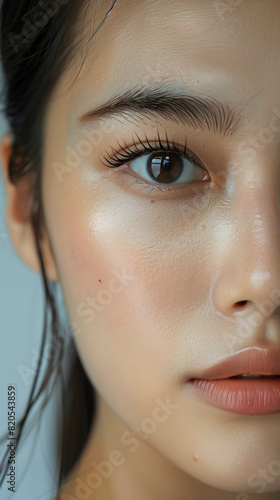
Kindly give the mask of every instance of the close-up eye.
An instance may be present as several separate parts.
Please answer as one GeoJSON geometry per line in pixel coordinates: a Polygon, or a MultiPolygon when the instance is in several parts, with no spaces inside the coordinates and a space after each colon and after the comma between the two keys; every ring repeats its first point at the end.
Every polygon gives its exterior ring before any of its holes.
{"type": "Polygon", "coordinates": [[[192,182],[200,179],[203,180],[207,174],[201,167],[197,166],[195,162],[190,157],[189,159],[184,157],[178,153],[158,152],[159,153],[154,153],[140,157],[130,163],[129,168],[141,176],[146,180],[153,182],[153,181],[164,184],[179,184],[192,182]]]}
{"type": "Polygon", "coordinates": [[[193,182],[209,180],[209,175],[205,168],[200,165],[194,154],[188,153],[186,145],[182,147],[173,142],[171,143],[166,135],[166,142],[162,141],[159,136],[154,146],[150,143],[146,136],[147,144],[143,143],[137,135],[140,142],[140,146],[134,142],[134,149],[128,146],[124,147],[118,152],[114,149],[110,155],[107,153],[101,161],[106,167],[115,168],[123,166],[125,167],[118,171],[127,176],[134,177],[136,183],[141,183],[151,185],[161,190],[168,189],[168,186],[176,185],[181,187],[193,182]]]}

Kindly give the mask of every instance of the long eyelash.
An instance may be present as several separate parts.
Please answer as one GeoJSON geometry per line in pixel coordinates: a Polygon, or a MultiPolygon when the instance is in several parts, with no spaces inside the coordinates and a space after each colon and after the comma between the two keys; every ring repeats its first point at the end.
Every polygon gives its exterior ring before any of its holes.
{"type": "MultiPolygon", "coordinates": [[[[133,146],[129,146],[125,141],[123,145],[118,141],[117,141],[121,151],[118,151],[114,148],[112,148],[111,153],[105,152],[106,156],[101,155],[104,161],[99,157],[101,163],[110,168],[116,168],[132,161],[137,158],[153,152],[174,152],[179,154],[188,160],[194,163],[206,172],[206,170],[197,163],[192,155],[187,152],[187,140],[186,138],[184,148],[173,141],[170,141],[166,131],[165,134],[165,138],[166,144],[163,143],[158,130],[157,131],[158,139],[154,141],[155,145],[151,144],[146,134],[145,135],[147,145],[142,141],[137,133],[135,134],[139,142],[137,144],[134,138],[133,141],[133,146]]],[[[119,172],[125,176],[123,183],[129,183],[129,187],[133,184],[138,184],[144,191],[148,191],[149,194],[154,191],[166,192],[167,191],[174,191],[175,186],[160,184],[159,185],[151,184],[136,178],[129,170],[131,169],[119,170],[119,172]]]]}
{"type": "Polygon", "coordinates": [[[162,151],[175,152],[183,156],[187,159],[193,161],[193,157],[187,153],[187,138],[183,149],[174,142],[169,140],[166,132],[165,131],[166,137],[165,138],[167,145],[163,144],[158,131],[158,136],[154,146],[150,143],[146,134],[145,133],[146,142],[148,146],[141,140],[137,133],[135,133],[138,140],[141,145],[140,149],[136,142],[133,138],[133,145],[135,149],[131,149],[131,148],[124,140],[124,145],[122,145],[117,141],[122,151],[118,151],[113,147],[110,155],[107,151],[106,156],[102,155],[103,161],[100,159],[101,163],[110,168],[115,168],[121,166],[126,163],[130,162],[140,156],[142,156],[146,153],[148,154],[155,151],[158,152],[162,151]]]}

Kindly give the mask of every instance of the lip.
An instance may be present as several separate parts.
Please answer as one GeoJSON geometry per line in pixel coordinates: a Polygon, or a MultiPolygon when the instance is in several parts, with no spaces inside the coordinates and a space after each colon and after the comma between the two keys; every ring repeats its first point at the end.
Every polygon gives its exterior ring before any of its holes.
{"type": "Polygon", "coordinates": [[[227,411],[242,415],[265,415],[269,414],[280,413],[280,378],[276,377],[280,375],[280,350],[265,350],[257,348],[251,348],[230,357],[200,373],[198,377],[190,379],[189,381],[196,392],[203,400],[212,405],[227,411]],[[275,377],[267,378],[240,379],[230,378],[241,374],[262,375],[275,375],[275,377]]]}
{"type": "Polygon", "coordinates": [[[194,379],[205,379],[209,380],[227,378],[243,374],[268,375],[280,375],[280,350],[267,350],[256,348],[250,348],[229,357],[215,365],[199,373],[194,379]]]}

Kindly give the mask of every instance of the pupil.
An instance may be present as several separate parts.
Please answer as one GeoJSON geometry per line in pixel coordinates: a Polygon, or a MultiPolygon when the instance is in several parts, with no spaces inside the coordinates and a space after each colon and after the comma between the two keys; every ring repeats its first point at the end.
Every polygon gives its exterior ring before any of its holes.
{"type": "Polygon", "coordinates": [[[178,154],[171,153],[155,153],[149,158],[148,167],[148,171],[152,179],[162,183],[169,183],[173,182],[179,178],[182,173],[183,168],[183,164],[182,160],[178,154]]]}
{"type": "Polygon", "coordinates": [[[170,159],[168,156],[167,158],[163,160],[162,165],[163,170],[168,171],[170,168],[170,159]]]}

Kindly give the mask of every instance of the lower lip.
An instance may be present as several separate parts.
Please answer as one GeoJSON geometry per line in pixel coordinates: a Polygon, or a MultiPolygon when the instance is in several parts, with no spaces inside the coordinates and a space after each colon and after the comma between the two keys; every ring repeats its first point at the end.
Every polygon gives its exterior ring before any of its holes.
{"type": "Polygon", "coordinates": [[[205,401],[215,406],[230,412],[242,415],[263,415],[267,414],[280,413],[280,377],[278,378],[242,379],[217,379],[213,380],[197,379],[192,380],[191,383],[205,401]]]}

